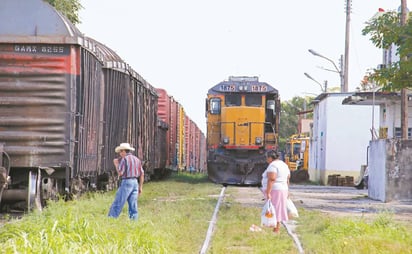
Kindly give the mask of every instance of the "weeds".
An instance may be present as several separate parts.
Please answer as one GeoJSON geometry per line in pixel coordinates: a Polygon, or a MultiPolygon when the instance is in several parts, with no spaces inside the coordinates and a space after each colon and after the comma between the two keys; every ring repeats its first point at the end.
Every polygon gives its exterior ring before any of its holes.
{"type": "Polygon", "coordinates": [[[394,221],[390,213],[380,213],[376,218],[371,221],[364,218],[332,218],[318,212],[302,211],[300,220],[301,224],[298,226],[297,230],[300,234],[301,241],[305,247],[307,253],[363,253],[412,253],[412,234],[403,226],[394,221]],[[316,219],[316,224],[312,222],[316,219]]]}
{"type": "MultiPolygon", "coordinates": [[[[8,223],[0,228],[0,253],[191,253],[198,253],[202,246],[220,192],[221,186],[210,183],[204,175],[179,173],[164,181],[144,183],[143,192],[139,199],[139,219],[136,223],[127,218],[127,204],[118,219],[107,218],[107,214],[115,193],[89,193],[79,199],[68,202],[61,200],[49,203],[42,213],[34,212],[19,220],[8,223]]],[[[363,218],[347,218],[339,219],[320,213],[300,209],[296,230],[306,253],[411,253],[412,239],[411,232],[401,225],[394,222],[390,213],[383,212],[373,220],[367,220],[363,218]]],[[[233,197],[235,193],[233,188],[229,188],[220,209],[208,253],[298,253],[293,242],[284,229],[276,236],[267,228],[255,233],[249,230],[251,225],[260,223],[260,206],[238,203],[233,197]]]]}

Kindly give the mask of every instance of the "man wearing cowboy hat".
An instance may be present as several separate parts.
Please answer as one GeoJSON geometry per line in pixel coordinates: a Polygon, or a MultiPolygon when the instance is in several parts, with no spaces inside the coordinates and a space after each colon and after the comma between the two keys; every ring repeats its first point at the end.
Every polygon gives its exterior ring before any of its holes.
{"type": "Polygon", "coordinates": [[[117,190],[115,198],[110,208],[108,216],[110,217],[117,218],[120,214],[123,207],[127,200],[128,203],[129,213],[129,218],[133,220],[138,220],[138,197],[141,193],[144,179],[144,173],[141,161],[135,156],[131,152],[135,150],[129,143],[122,143],[115,148],[115,152],[120,154],[121,158],[119,159],[114,159],[113,161],[117,171],[122,180],[119,189],[117,190]]]}

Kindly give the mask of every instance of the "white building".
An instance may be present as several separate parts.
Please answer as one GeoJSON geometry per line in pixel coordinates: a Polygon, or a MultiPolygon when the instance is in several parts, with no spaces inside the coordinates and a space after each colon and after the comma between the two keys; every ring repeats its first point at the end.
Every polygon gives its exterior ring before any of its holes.
{"type": "MultiPolygon", "coordinates": [[[[356,92],[351,95],[343,100],[343,104],[361,105],[365,105],[370,106],[372,105],[378,109],[378,116],[380,121],[375,127],[377,131],[376,139],[386,139],[401,138],[401,114],[400,116],[401,108],[401,97],[400,93],[394,92],[356,92]]],[[[412,104],[410,103],[412,100],[412,94],[408,94],[408,110],[409,114],[408,121],[409,125],[412,126],[412,104]]],[[[408,129],[408,138],[411,138],[411,134],[412,128],[410,127],[408,129]]]]}
{"type": "MultiPolygon", "coordinates": [[[[359,177],[361,166],[367,164],[367,154],[369,142],[371,140],[372,116],[372,106],[355,106],[342,104],[343,99],[354,93],[322,93],[313,100],[314,109],[313,114],[313,126],[311,134],[309,162],[309,172],[310,180],[318,182],[322,184],[327,184],[328,176],[336,174],[343,176],[353,176],[355,180],[359,177]]],[[[376,127],[379,122],[378,111],[376,107],[374,114],[374,123],[376,127]]]]}

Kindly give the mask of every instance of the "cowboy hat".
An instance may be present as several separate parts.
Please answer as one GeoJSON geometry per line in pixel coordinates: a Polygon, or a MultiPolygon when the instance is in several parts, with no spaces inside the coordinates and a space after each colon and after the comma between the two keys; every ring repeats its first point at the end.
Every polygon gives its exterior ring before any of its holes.
{"type": "Polygon", "coordinates": [[[119,150],[127,150],[134,151],[136,150],[132,147],[131,147],[129,143],[121,143],[120,145],[115,148],[115,152],[118,153],[121,151],[119,150]]]}

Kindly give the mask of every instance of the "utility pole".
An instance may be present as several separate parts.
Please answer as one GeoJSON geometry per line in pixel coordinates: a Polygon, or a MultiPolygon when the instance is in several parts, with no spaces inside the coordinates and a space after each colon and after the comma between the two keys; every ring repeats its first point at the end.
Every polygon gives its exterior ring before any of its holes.
{"type": "Polygon", "coordinates": [[[344,78],[343,87],[341,87],[341,92],[348,92],[348,79],[349,55],[349,45],[350,25],[350,19],[351,5],[351,1],[353,0],[346,0],[346,23],[345,40],[344,65],[343,80],[344,78]]]}
{"type": "MultiPolygon", "coordinates": [[[[401,123],[402,139],[408,139],[408,103],[407,88],[402,88],[401,91],[401,123]]],[[[405,26],[407,19],[407,0],[401,0],[401,21],[400,19],[401,26],[405,26]]],[[[403,57],[406,58],[406,57],[407,56],[403,57]]],[[[407,59],[402,59],[405,60],[407,59]]]]}

